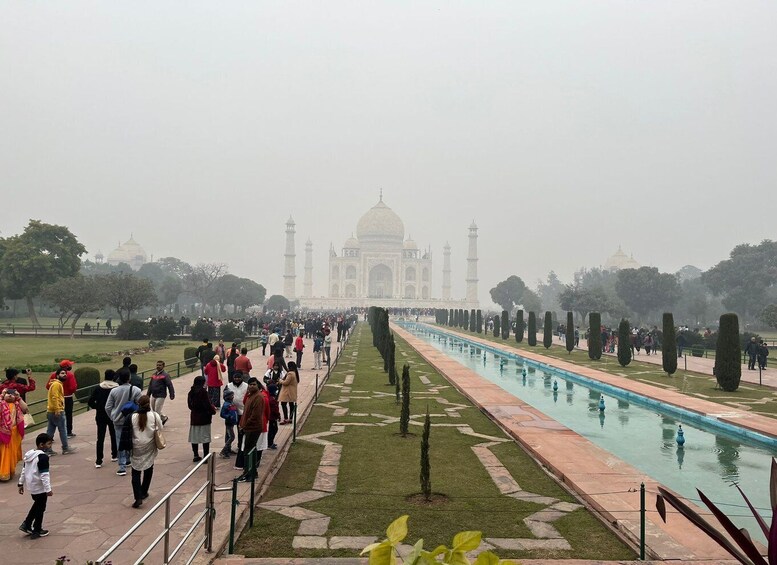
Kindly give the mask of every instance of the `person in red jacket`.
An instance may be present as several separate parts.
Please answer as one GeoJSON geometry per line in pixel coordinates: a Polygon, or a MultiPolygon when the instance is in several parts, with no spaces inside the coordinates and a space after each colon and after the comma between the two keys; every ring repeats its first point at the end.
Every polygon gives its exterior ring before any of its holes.
{"type": "MultiPolygon", "coordinates": [[[[73,430],[73,417],[74,395],[78,387],[75,375],[72,371],[73,362],[64,358],[59,365],[61,369],[67,370],[67,377],[63,383],[65,407],[66,429],[68,438],[77,437],[73,430]]],[[[53,381],[57,380],[58,371],[52,372],[46,385],[46,389],[49,389],[53,381]]]]}
{"type": "Polygon", "coordinates": [[[305,346],[304,341],[302,335],[298,335],[295,340],[294,345],[294,351],[296,354],[296,364],[298,369],[302,369],[301,364],[303,352],[305,346]]]}
{"type": "Polygon", "coordinates": [[[219,355],[215,355],[213,359],[204,366],[204,371],[207,381],[207,385],[208,395],[213,406],[219,408],[221,404],[221,388],[224,383],[224,376],[227,372],[227,367],[222,363],[219,355]]]}

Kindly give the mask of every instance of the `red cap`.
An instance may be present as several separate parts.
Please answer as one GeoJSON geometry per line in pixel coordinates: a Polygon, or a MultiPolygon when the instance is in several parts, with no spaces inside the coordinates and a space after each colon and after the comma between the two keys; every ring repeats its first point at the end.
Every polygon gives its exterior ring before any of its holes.
{"type": "Polygon", "coordinates": [[[59,364],[60,367],[63,368],[68,367],[72,367],[74,363],[72,361],[65,359],[63,359],[59,364]]]}

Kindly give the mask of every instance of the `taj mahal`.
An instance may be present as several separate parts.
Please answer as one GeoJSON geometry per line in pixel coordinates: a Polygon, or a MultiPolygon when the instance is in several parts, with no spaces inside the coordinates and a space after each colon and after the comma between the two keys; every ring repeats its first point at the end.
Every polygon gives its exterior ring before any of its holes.
{"type": "Polygon", "coordinates": [[[301,307],[313,309],[342,309],[352,307],[380,306],[398,308],[478,308],[477,247],[477,227],[473,221],[469,228],[469,250],[467,258],[466,297],[462,299],[452,299],[451,292],[450,244],[446,243],[443,249],[443,259],[441,297],[435,297],[433,254],[430,246],[422,249],[409,237],[405,238],[404,221],[383,201],[382,192],[378,202],[357,221],[355,236],[347,238],[338,254],[332,244],[329,250],[327,296],[313,297],[313,243],[309,238],[305,245],[305,264],[302,296],[296,293],[296,280],[295,221],[290,217],[286,224],[286,241],[284,269],[284,296],[290,300],[298,299],[301,307]]]}

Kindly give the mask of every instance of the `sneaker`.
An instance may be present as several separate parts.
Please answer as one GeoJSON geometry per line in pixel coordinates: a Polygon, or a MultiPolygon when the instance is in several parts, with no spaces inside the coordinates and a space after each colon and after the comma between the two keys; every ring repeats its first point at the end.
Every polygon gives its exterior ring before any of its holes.
{"type": "Polygon", "coordinates": [[[242,471],[244,470],[243,467],[235,466],[233,466],[234,471],[235,470],[239,470],[242,471]]]}
{"type": "Polygon", "coordinates": [[[162,424],[165,425],[169,419],[167,416],[163,416],[162,419],[162,424]]]}
{"type": "Polygon", "coordinates": [[[34,531],[23,522],[19,527],[19,530],[23,532],[28,535],[32,534],[33,532],[34,531]]]}
{"type": "Polygon", "coordinates": [[[278,448],[277,444],[271,444],[273,445],[269,446],[269,449],[275,450],[279,449],[278,448]]]}
{"type": "Polygon", "coordinates": [[[231,456],[227,453],[221,452],[220,454],[219,452],[219,457],[223,459],[229,459],[230,457],[231,456]]]}
{"type": "Polygon", "coordinates": [[[48,530],[41,530],[37,531],[33,531],[30,536],[30,539],[37,539],[41,537],[45,537],[48,536],[49,532],[48,530]]]}
{"type": "Polygon", "coordinates": [[[111,460],[111,462],[116,462],[118,461],[118,457],[113,457],[112,455],[111,460]]]}
{"type": "Polygon", "coordinates": [[[98,469],[102,467],[102,462],[96,462],[95,464],[95,468],[99,468],[98,469]]]}
{"type": "Polygon", "coordinates": [[[62,453],[64,455],[71,454],[77,452],[77,448],[73,447],[63,448],[62,453]]]}
{"type": "Polygon", "coordinates": [[[198,462],[202,460],[202,457],[196,456],[194,457],[193,458],[193,462],[198,462]]]}
{"type": "Polygon", "coordinates": [[[53,450],[44,450],[45,455],[46,453],[50,458],[58,454],[53,450]]]}
{"type": "Polygon", "coordinates": [[[116,475],[121,476],[126,476],[126,470],[122,469],[120,469],[116,471],[116,475]]]}
{"type": "Polygon", "coordinates": [[[133,508],[139,508],[142,504],[142,500],[138,499],[134,501],[132,505],[133,508]]]}
{"type": "Polygon", "coordinates": [[[68,433],[67,436],[68,438],[72,438],[77,437],[77,434],[76,434],[72,432],[70,433],[68,433]]]}

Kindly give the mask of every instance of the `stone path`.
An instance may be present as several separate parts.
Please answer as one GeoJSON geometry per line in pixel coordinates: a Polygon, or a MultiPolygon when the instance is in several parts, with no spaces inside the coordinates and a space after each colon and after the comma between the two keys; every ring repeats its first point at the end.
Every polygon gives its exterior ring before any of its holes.
{"type": "MultiPolygon", "coordinates": [[[[299,436],[299,440],[323,446],[323,450],[312,488],[296,494],[262,503],[259,507],[299,521],[298,530],[292,541],[293,549],[361,549],[377,540],[377,536],[327,536],[330,520],[329,516],[301,507],[306,503],[326,497],[336,492],[342,445],[335,442],[336,436],[347,432],[348,428],[366,426],[381,427],[398,423],[398,417],[374,413],[350,413],[346,403],[355,398],[377,398],[394,395],[379,391],[358,391],[351,388],[356,384],[355,366],[357,351],[339,362],[340,369],[355,372],[346,374],[342,383],[327,383],[327,387],[339,389],[341,398],[317,406],[331,408],[335,417],[350,415],[347,421],[333,423],[328,431],[299,436]],[[363,417],[378,418],[378,422],[357,421],[363,417]]],[[[514,550],[570,550],[571,546],[552,523],[582,506],[525,491],[489,448],[511,440],[505,436],[495,437],[473,432],[472,427],[445,420],[460,418],[459,412],[472,406],[450,402],[438,394],[449,385],[433,385],[426,372],[416,367],[413,373],[424,387],[414,393],[415,398],[429,398],[444,407],[442,413],[429,414],[436,419],[432,427],[453,427],[463,434],[485,440],[473,446],[472,450],[491,478],[502,495],[546,506],[523,519],[535,538],[485,538],[475,553],[494,548],[514,550]]],[[[411,415],[410,424],[423,427],[424,414],[411,415]]],[[[402,546],[401,553],[410,551],[410,546],[402,546]]],[[[383,370],[377,364],[375,370],[383,370]]]]}
{"type": "MultiPolygon", "coordinates": [[[[149,498],[139,510],[131,508],[133,498],[129,475],[122,477],[115,475],[116,465],[110,462],[109,440],[105,440],[107,459],[102,469],[94,469],[96,430],[93,411],[74,416],[74,431],[78,434],[70,443],[79,450],[73,455],[58,455],[52,459],[52,483],[54,496],[49,499],[44,526],[52,533],[47,537],[32,541],[17,529],[32,504],[29,495],[18,496],[15,479],[7,483],[0,483],[0,497],[4,502],[0,523],[0,544],[3,548],[2,563],[52,564],[58,556],[67,555],[74,565],[96,559],[133,525],[194,466],[191,449],[188,443],[189,414],[186,398],[196,372],[174,379],[177,399],[165,403],[165,412],[170,419],[164,429],[168,447],[157,456],[149,498]]],[[[158,535],[164,512],[159,512],[111,558],[114,563],[127,563],[158,535]]],[[[307,340],[298,393],[300,416],[313,403],[316,371],[312,371],[312,340],[307,340]]],[[[278,451],[264,451],[259,472],[259,485],[276,470],[291,441],[292,426],[281,426],[276,440],[278,451]]],[[[216,509],[214,549],[224,545],[228,537],[231,505],[231,490],[215,494],[216,509]]],[[[216,459],[216,484],[227,487],[240,472],[233,469],[233,460],[216,459]]],[[[185,485],[180,496],[174,498],[173,517],[206,478],[203,467],[192,482],[185,485]]],[[[211,450],[217,452],[223,447],[224,423],[217,415],[213,417],[211,450]]],[[[260,376],[266,371],[266,359],[258,349],[248,352],[254,368],[251,375],[260,376]]],[[[241,483],[238,490],[240,503],[238,514],[246,512],[249,485],[241,483]]],[[[177,533],[172,535],[173,547],[191,523],[186,514],[177,533]]],[[[37,433],[30,433],[23,441],[23,452],[31,448],[37,433]]],[[[195,563],[209,562],[214,556],[201,551],[195,563]]],[[[189,512],[200,510],[205,506],[203,494],[189,512]]],[[[152,553],[146,563],[161,563],[159,553],[152,553]]],[[[323,381],[326,371],[317,371],[323,381]]],[[[334,343],[333,359],[339,345],[334,343]]]]}

